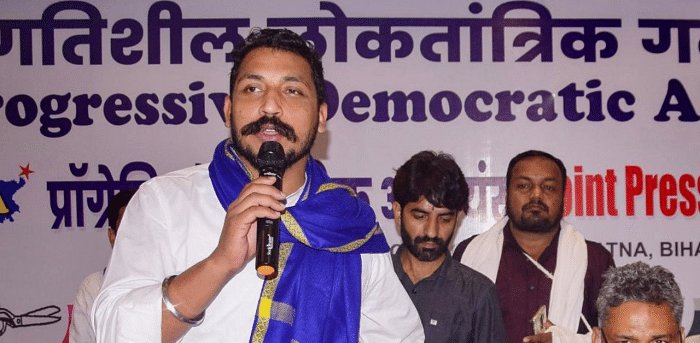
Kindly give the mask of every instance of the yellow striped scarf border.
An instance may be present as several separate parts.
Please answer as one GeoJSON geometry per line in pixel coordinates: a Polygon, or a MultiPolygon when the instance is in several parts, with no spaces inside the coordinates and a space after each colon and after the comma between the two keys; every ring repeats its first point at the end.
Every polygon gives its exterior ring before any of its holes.
{"type": "Polygon", "coordinates": [[[345,245],[340,247],[331,248],[324,249],[331,252],[347,252],[355,250],[363,245],[375,235],[382,234],[382,231],[378,224],[375,224],[374,228],[363,238],[356,240],[345,245]]]}
{"type": "Polygon", "coordinates": [[[272,314],[273,302],[274,295],[278,286],[278,282],[282,275],[288,259],[293,247],[294,243],[280,243],[279,269],[278,276],[273,279],[265,281],[264,286],[259,304],[258,315],[258,320],[251,339],[251,342],[256,343],[262,343],[269,327],[269,321],[271,316],[275,319],[272,314]]]}

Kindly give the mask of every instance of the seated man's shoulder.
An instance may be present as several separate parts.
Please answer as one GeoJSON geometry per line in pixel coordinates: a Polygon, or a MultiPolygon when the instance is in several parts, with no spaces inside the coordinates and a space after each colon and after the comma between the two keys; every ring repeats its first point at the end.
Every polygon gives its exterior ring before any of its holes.
{"type": "Polygon", "coordinates": [[[104,271],[99,271],[91,274],[85,277],[82,281],[77,292],[82,293],[94,293],[93,296],[94,298],[99,290],[103,280],[104,276],[104,271]]]}
{"type": "Polygon", "coordinates": [[[494,283],[487,277],[481,273],[457,261],[453,261],[454,268],[454,272],[456,276],[455,280],[458,280],[463,292],[471,292],[477,295],[489,292],[493,289],[495,289],[494,283]]]}
{"type": "Polygon", "coordinates": [[[98,283],[96,284],[101,284],[104,275],[104,271],[101,270],[93,273],[89,275],[84,278],[82,283],[85,284],[93,284],[98,283]]]}

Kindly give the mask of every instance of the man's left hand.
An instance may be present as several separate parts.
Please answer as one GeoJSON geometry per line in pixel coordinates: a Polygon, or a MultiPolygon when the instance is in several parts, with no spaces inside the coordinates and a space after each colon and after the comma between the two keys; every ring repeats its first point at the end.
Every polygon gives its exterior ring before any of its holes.
{"type": "MultiPolygon", "coordinates": [[[[535,335],[524,337],[523,340],[524,343],[529,343],[542,342],[549,343],[553,342],[553,339],[552,332],[539,332],[541,333],[535,335]]],[[[547,320],[544,326],[545,330],[554,325],[551,321],[547,320]]]]}

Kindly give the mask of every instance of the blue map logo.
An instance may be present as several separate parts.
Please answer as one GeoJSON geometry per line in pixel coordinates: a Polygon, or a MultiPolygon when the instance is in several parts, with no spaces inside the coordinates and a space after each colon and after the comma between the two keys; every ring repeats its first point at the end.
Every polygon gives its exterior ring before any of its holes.
{"type": "Polygon", "coordinates": [[[25,166],[20,166],[21,171],[19,181],[10,181],[0,180],[0,223],[3,223],[7,218],[10,222],[14,221],[12,216],[19,211],[19,205],[15,202],[13,198],[16,192],[26,184],[26,180],[28,180],[31,173],[35,173],[30,168],[29,163],[25,166]]]}

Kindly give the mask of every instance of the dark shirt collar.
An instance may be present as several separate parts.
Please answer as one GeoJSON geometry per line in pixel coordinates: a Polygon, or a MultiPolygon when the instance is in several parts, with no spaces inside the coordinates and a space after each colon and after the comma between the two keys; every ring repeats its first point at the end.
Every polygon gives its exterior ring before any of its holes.
{"type": "MultiPolygon", "coordinates": [[[[538,261],[545,261],[551,257],[556,257],[558,242],[561,230],[561,226],[559,225],[557,232],[550,243],[541,255],[538,261]]],[[[506,224],[504,228],[504,249],[514,249],[522,252],[523,250],[519,245],[514,237],[511,229],[510,220],[506,224]]]]}
{"type": "MultiPolygon", "coordinates": [[[[436,280],[440,278],[446,278],[449,280],[456,279],[458,276],[454,270],[449,267],[454,263],[449,250],[445,254],[445,258],[442,263],[435,271],[432,275],[418,282],[436,280]]],[[[400,256],[405,250],[408,254],[407,248],[402,244],[397,247],[395,254],[392,247],[392,258],[395,270],[400,277],[404,276],[408,279],[408,276],[403,268],[400,256]]]]}

